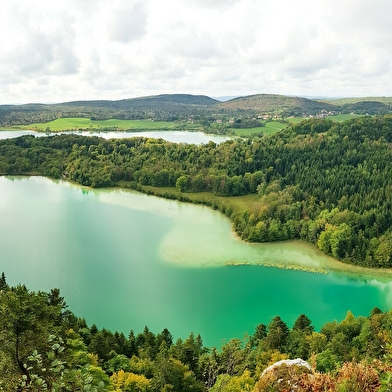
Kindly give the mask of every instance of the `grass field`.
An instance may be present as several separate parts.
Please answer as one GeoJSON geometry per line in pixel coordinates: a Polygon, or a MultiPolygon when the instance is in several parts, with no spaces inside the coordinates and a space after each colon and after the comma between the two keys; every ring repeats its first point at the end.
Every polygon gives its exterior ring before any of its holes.
{"type": "MultiPolygon", "coordinates": [[[[360,115],[350,114],[337,114],[339,115],[329,116],[326,118],[331,119],[329,120],[340,122],[360,117],[360,115]]],[[[296,117],[292,117],[294,118],[289,118],[287,119],[289,123],[293,123],[296,124],[309,119],[310,118],[296,117]]]]}
{"type": "Polygon", "coordinates": [[[291,117],[286,119],[289,123],[294,124],[300,123],[301,122],[305,120],[307,120],[307,118],[299,117],[291,117]]]}
{"type": "MultiPolygon", "coordinates": [[[[35,123],[22,126],[18,126],[18,129],[24,129],[40,131],[50,130],[51,131],[78,130],[92,130],[97,131],[106,129],[129,130],[150,130],[169,129],[194,130],[198,128],[198,124],[182,124],[171,122],[144,120],[124,120],[112,119],[99,121],[86,118],[61,118],[45,123],[35,123]]],[[[236,136],[248,136],[253,134],[262,132],[267,135],[275,134],[287,126],[287,124],[277,121],[271,121],[266,123],[265,127],[261,127],[242,129],[235,129],[236,136]]],[[[329,118],[334,121],[343,121],[357,117],[357,115],[341,114],[342,115],[330,116],[329,118]]],[[[289,123],[297,123],[307,119],[297,117],[288,119],[289,123]]]]}
{"type": "Polygon", "coordinates": [[[333,121],[337,121],[339,122],[348,120],[353,119],[358,117],[362,117],[360,115],[352,114],[341,114],[337,115],[328,117],[329,118],[333,121]]]}
{"type": "Polygon", "coordinates": [[[261,132],[266,135],[271,135],[276,133],[280,131],[288,125],[277,121],[272,121],[266,123],[265,127],[248,128],[240,129],[235,129],[235,132],[236,136],[247,136],[261,132]]]}
{"type": "MultiPolygon", "coordinates": [[[[194,203],[209,204],[215,205],[221,207],[229,208],[233,211],[238,212],[257,210],[260,208],[259,204],[260,200],[258,194],[252,194],[234,197],[227,197],[217,196],[209,192],[191,193],[182,193],[173,187],[164,187],[142,186],[144,192],[151,192],[157,196],[162,196],[167,197],[171,195],[178,199],[181,196],[186,197],[189,201],[194,203]]],[[[383,282],[389,282],[392,278],[392,269],[373,269],[349,264],[341,262],[331,257],[326,256],[323,263],[319,266],[321,270],[342,272],[357,278],[360,276],[365,280],[370,279],[377,279],[383,282]]],[[[311,244],[301,240],[286,241],[286,243],[301,243],[301,246],[305,246],[313,249],[317,249],[311,244]]],[[[129,187],[129,184],[118,184],[121,186],[129,187]]],[[[292,266],[296,266],[295,262],[293,262],[292,266]]],[[[286,265],[284,268],[291,268],[286,265]]]]}
{"type": "Polygon", "coordinates": [[[171,122],[166,122],[160,121],[156,122],[148,120],[120,120],[114,119],[98,121],[94,121],[87,118],[61,118],[45,123],[33,123],[19,128],[44,131],[49,128],[49,130],[53,131],[76,130],[99,130],[107,128],[117,128],[118,130],[137,129],[156,130],[166,128],[172,129],[179,124],[171,122]]]}
{"type": "Polygon", "coordinates": [[[149,191],[153,193],[158,196],[167,195],[172,195],[176,197],[174,198],[179,198],[180,196],[184,196],[193,202],[198,203],[202,203],[224,205],[232,208],[237,211],[249,211],[253,205],[257,204],[259,200],[259,196],[256,194],[250,194],[242,196],[237,196],[227,197],[214,195],[213,193],[207,192],[187,193],[183,193],[173,187],[165,187],[143,186],[144,191],[148,192],[149,191]]]}
{"type": "Polygon", "coordinates": [[[265,127],[263,128],[265,129],[264,133],[269,135],[270,134],[274,134],[285,128],[288,125],[286,124],[281,122],[275,121],[271,121],[273,122],[267,122],[265,127]]]}

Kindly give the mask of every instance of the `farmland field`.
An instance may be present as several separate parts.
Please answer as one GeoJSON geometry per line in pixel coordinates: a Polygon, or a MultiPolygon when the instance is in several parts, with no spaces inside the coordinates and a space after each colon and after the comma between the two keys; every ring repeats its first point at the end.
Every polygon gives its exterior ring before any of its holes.
{"type": "Polygon", "coordinates": [[[338,115],[327,117],[329,118],[333,121],[344,121],[352,119],[359,117],[360,117],[360,115],[352,114],[338,114],[338,115]]]}
{"type": "Polygon", "coordinates": [[[235,134],[238,136],[247,136],[261,132],[266,135],[271,135],[276,133],[280,131],[287,126],[287,124],[276,121],[270,121],[272,122],[267,122],[265,126],[264,127],[246,128],[239,129],[235,129],[235,134]]]}
{"type": "MultiPolygon", "coordinates": [[[[120,120],[116,119],[102,120],[92,120],[88,118],[59,118],[45,123],[35,123],[17,126],[18,129],[42,131],[87,130],[93,131],[108,130],[173,130],[177,129],[184,130],[200,130],[199,124],[179,123],[162,121],[142,120],[120,120]]],[[[269,121],[262,127],[235,129],[236,136],[246,136],[261,132],[266,135],[271,135],[278,132],[288,125],[278,121],[269,121]]],[[[334,121],[343,121],[357,117],[357,115],[345,114],[341,114],[334,116],[327,117],[334,121]]],[[[306,120],[306,118],[296,117],[287,119],[289,123],[297,123],[306,120]]]]}
{"type": "Polygon", "coordinates": [[[97,130],[110,128],[111,129],[115,128],[119,130],[136,129],[152,129],[157,130],[166,128],[172,129],[179,125],[171,122],[144,120],[123,120],[113,119],[97,121],[86,118],[60,118],[46,123],[37,123],[21,126],[19,128],[44,131],[45,130],[55,131],[74,130],[97,130]]]}
{"type": "MultiPolygon", "coordinates": [[[[331,120],[334,121],[340,122],[360,117],[360,115],[352,114],[336,114],[338,115],[334,115],[326,117],[326,118],[331,120]]],[[[309,119],[309,117],[291,117],[286,119],[290,123],[296,124],[309,119]]]]}

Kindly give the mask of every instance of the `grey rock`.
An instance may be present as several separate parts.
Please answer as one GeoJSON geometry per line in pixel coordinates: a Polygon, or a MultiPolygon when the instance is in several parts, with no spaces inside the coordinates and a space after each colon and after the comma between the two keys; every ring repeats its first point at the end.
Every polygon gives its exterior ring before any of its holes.
{"type": "Polygon", "coordinates": [[[308,362],[305,361],[299,358],[295,359],[291,359],[293,360],[288,359],[279,361],[275,363],[267,368],[262,372],[261,377],[266,373],[275,369],[283,365],[290,366],[294,366],[305,367],[310,371],[312,371],[312,369],[308,362]]]}

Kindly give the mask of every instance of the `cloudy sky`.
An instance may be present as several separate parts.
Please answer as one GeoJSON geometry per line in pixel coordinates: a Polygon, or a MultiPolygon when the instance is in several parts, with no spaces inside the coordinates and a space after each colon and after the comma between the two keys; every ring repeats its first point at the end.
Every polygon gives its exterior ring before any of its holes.
{"type": "Polygon", "coordinates": [[[339,97],[350,96],[392,96],[392,0],[141,0],[12,0],[2,4],[0,18],[0,103],[57,102],[83,99],[119,99],[169,93],[205,94],[213,97],[273,93],[290,95],[339,97]]]}

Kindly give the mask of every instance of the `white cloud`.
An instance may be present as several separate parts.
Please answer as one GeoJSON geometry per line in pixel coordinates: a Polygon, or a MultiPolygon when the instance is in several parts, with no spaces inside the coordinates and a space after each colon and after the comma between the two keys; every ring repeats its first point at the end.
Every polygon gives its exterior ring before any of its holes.
{"type": "Polygon", "coordinates": [[[59,99],[58,95],[53,99],[47,95],[53,90],[51,85],[53,77],[67,78],[67,75],[76,74],[80,64],[80,60],[75,53],[75,32],[72,27],[73,21],[72,17],[64,13],[61,19],[55,19],[48,17],[52,12],[49,7],[44,14],[39,8],[30,10],[20,5],[2,15],[0,26],[2,54],[0,60],[0,90],[3,102],[21,102],[40,101],[43,93],[47,102],[59,99]]]}
{"type": "Polygon", "coordinates": [[[296,2],[285,0],[196,0],[191,2],[183,0],[93,0],[58,2],[46,0],[15,0],[5,4],[0,15],[0,103],[41,101],[46,102],[82,99],[113,99],[164,93],[195,93],[213,96],[261,93],[275,93],[301,95],[357,96],[362,95],[391,95],[392,81],[392,26],[388,18],[392,13],[392,2],[377,0],[370,3],[364,0],[300,0],[296,2]]]}

